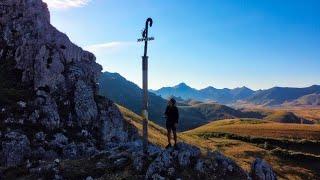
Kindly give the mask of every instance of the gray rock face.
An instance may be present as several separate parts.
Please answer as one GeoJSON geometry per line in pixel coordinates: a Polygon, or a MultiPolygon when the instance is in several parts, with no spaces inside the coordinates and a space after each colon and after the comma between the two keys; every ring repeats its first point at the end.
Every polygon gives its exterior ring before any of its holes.
{"type": "Polygon", "coordinates": [[[275,180],[277,179],[276,175],[273,171],[272,167],[264,160],[259,158],[257,158],[253,163],[251,169],[251,173],[250,173],[253,180],[275,180]]]}
{"type": "Polygon", "coordinates": [[[3,159],[3,164],[8,167],[12,166],[16,166],[23,162],[26,157],[29,156],[30,152],[30,143],[26,135],[22,134],[18,132],[10,132],[5,135],[5,139],[2,143],[2,151],[1,155],[3,159]]]}
{"type": "Polygon", "coordinates": [[[34,110],[39,112],[44,115],[39,119],[32,119],[33,122],[37,122],[37,121],[47,128],[50,129],[60,128],[60,117],[59,115],[57,103],[55,101],[47,92],[40,90],[39,89],[36,93],[37,97],[35,100],[35,104],[39,109],[34,110]]]}
{"type": "MultiPolygon", "coordinates": [[[[12,85],[8,82],[5,88],[28,92],[28,94],[23,94],[13,104],[19,107],[19,113],[13,112],[8,104],[4,105],[0,103],[0,107],[5,110],[1,115],[5,119],[4,123],[9,126],[17,123],[31,127],[26,138],[32,139],[31,144],[35,151],[39,150],[37,154],[44,156],[48,155],[54,157],[58,154],[63,157],[70,158],[88,156],[97,152],[97,147],[104,148],[103,144],[127,142],[128,135],[124,128],[125,122],[117,107],[109,100],[98,96],[97,80],[101,73],[102,67],[95,62],[95,56],[72,43],[66,35],[60,32],[50,24],[50,17],[47,5],[40,0],[1,0],[0,5],[0,65],[9,68],[13,73],[3,78],[15,81],[12,85]],[[53,131],[59,133],[52,137],[45,137],[41,134],[37,134],[32,131],[32,127],[37,128],[37,132],[53,131]],[[87,131],[85,136],[79,137],[83,128],[87,131]],[[50,147],[44,153],[40,147],[50,147]],[[60,152],[54,152],[58,148],[60,152]],[[69,132],[64,131],[69,128],[69,132]]],[[[6,159],[4,164],[15,165],[23,157],[17,157],[17,160],[6,159]]],[[[10,142],[2,143],[2,149],[11,149],[10,142]]],[[[18,144],[23,148],[21,143],[26,141],[15,140],[11,145],[18,144]]],[[[4,69],[0,69],[0,74],[6,76],[4,69]]],[[[15,127],[19,131],[24,132],[23,128],[15,127]]],[[[10,155],[9,151],[4,153],[10,155]]]]}
{"type": "Polygon", "coordinates": [[[84,125],[88,125],[91,123],[96,123],[98,112],[96,103],[94,99],[93,89],[89,87],[85,82],[80,80],[76,84],[76,89],[74,94],[75,98],[75,110],[77,115],[78,123],[80,126],[84,125]]]}
{"type": "Polygon", "coordinates": [[[104,142],[120,143],[128,140],[128,135],[126,131],[125,133],[124,127],[124,123],[125,123],[121,114],[119,110],[110,100],[107,100],[103,103],[99,104],[99,108],[101,113],[100,115],[101,129],[102,138],[104,142]]]}
{"type": "MultiPolygon", "coordinates": [[[[0,57],[2,61],[12,62],[17,70],[21,71],[20,83],[24,85],[28,85],[29,90],[34,92],[35,98],[26,103],[34,106],[29,107],[40,113],[36,122],[40,123],[49,129],[54,129],[64,127],[70,118],[74,125],[81,126],[102,127],[104,141],[111,138],[116,138],[120,141],[125,140],[124,136],[121,132],[123,124],[123,117],[117,113],[117,108],[110,103],[103,109],[99,109],[94,97],[97,95],[97,87],[96,83],[102,69],[100,65],[95,62],[95,56],[89,52],[83,50],[79,47],[73,44],[66,35],[60,32],[51,25],[49,13],[46,4],[39,0],[1,0],[0,23],[1,27],[0,34],[1,50],[0,57]],[[107,130],[111,132],[103,132],[107,130]]],[[[33,121],[36,116],[31,116],[33,121]]]]}

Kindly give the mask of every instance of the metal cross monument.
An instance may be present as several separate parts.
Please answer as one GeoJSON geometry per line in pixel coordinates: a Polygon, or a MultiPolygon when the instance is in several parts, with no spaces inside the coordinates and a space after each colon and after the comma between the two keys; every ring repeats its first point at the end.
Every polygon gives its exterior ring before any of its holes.
{"type": "Polygon", "coordinates": [[[142,61],[143,81],[143,103],[142,108],[143,126],[143,151],[146,155],[147,151],[148,141],[148,60],[147,51],[148,41],[154,40],[154,38],[152,37],[148,37],[148,30],[149,26],[152,27],[153,21],[150,17],[146,21],[145,28],[142,33],[142,38],[137,40],[139,41],[137,42],[145,42],[144,51],[144,56],[142,56],[142,61]]]}

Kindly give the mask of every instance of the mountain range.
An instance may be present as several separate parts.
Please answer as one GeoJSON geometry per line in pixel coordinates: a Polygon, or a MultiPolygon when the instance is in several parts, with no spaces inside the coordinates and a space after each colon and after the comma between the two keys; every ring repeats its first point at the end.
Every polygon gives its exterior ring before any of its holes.
{"type": "MultiPolygon", "coordinates": [[[[267,106],[277,106],[282,105],[286,103],[290,103],[296,101],[300,101],[297,99],[301,98],[305,98],[302,96],[308,96],[315,93],[317,94],[320,93],[320,86],[318,85],[313,85],[313,86],[302,88],[279,87],[274,87],[270,89],[257,91],[253,95],[246,99],[245,98],[246,101],[251,103],[256,104],[267,106]]],[[[300,103],[306,103],[300,105],[310,105],[310,103],[305,101],[300,103]]]]}
{"type": "MultiPolygon", "coordinates": [[[[181,119],[181,121],[179,124],[179,130],[186,130],[194,128],[215,120],[225,119],[232,118],[248,117],[257,118],[263,118],[259,113],[249,112],[243,112],[224,105],[219,104],[214,102],[206,102],[191,100],[183,100],[182,98],[176,97],[181,119]]],[[[127,108],[138,114],[142,113],[141,112],[142,102],[142,89],[134,83],[129,81],[117,73],[104,72],[100,78],[99,82],[100,90],[100,95],[102,95],[109,98],[118,104],[127,108]]],[[[154,94],[153,92],[149,92],[149,119],[160,125],[164,127],[165,125],[165,120],[163,116],[167,104],[167,100],[158,95],[154,94]]],[[[233,90],[234,95],[241,96],[242,92],[238,90],[233,90]]],[[[185,89],[189,89],[185,84],[181,84],[181,87],[185,86],[185,89]]],[[[190,90],[190,94],[188,95],[192,95],[192,92],[190,90]]]]}
{"type": "Polygon", "coordinates": [[[256,105],[271,106],[280,106],[285,104],[296,105],[294,104],[305,105],[319,105],[319,101],[313,99],[318,97],[320,92],[320,85],[315,85],[308,87],[302,88],[280,87],[274,87],[269,89],[263,90],[259,90],[255,91],[248,88],[244,86],[244,87],[232,89],[225,88],[223,89],[218,89],[211,86],[203,89],[198,90],[189,86],[184,83],[181,83],[177,85],[172,87],[164,87],[157,90],[151,90],[156,94],[160,95],[161,97],[166,98],[172,96],[180,97],[184,99],[191,99],[203,101],[207,102],[209,101],[213,101],[224,104],[235,104],[240,101],[243,103],[248,103],[256,105]],[[300,101],[299,98],[305,99],[300,101]]]}
{"type": "Polygon", "coordinates": [[[172,96],[180,97],[184,99],[193,99],[203,101],[215,101],[224,104],[229,104],[249,97],[254,94],[255,91],[252,90],[244,86],[244,87],[232,89],[225,88],[223,89],[218,89],[211,86],[208,87],[203,89],[198,90],[189,86],[184,83],[181,83],[173,87],[164,87],[158,90],[152,91],[153,92],[165,98],[172,96]]]}

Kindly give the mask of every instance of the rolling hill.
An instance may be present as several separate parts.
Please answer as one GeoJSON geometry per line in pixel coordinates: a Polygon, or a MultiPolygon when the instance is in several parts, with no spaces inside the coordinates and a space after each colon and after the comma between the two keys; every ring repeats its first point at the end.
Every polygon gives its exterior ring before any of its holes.
{"type": "Polygon", "coordinates": [[[275,111],[264,118],[264,120],[273,121],[273,122],[286,123],[304,124],[311,124],[315,123],[311,121],[303,118],[301,117],[296,116],[295,114],[291,112],[278,110],[279,111],[275,111]]]}
{"type": "Polygon", "coordinates": [[[240,118],[257,118],[261,119],[265,116],[258,112],[254,112],[248,111],[249,112],[244,112],[237,110],[234,109],[227,106],[215,103],[196,103],[196,104],[188,106],[179,106],[180,114],[182,120],[181,121],[181,130],[186,130],[198,127],[198,126],[217,120],[227,119],[240,118]]]}

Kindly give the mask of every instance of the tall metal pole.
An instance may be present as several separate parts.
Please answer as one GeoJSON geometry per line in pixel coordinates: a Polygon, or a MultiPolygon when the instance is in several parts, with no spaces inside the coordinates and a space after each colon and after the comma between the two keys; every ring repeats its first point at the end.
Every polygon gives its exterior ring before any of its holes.
{"type": "Polygon", "coordinates": [[[143,56],[142,58],[143,80],[143,108],[142,112],[143,122],[143,150],[145,154],[147,153],[148,139],[148,56],[143,56]]]}
{"type": "Polygon", "coordinates": [[[153,21],[150,17],[146,21],[145,28],[142,35],[143,37],[142,39],[138,39],[138,43],[139,41],[143,41],[145,42],[144,51],[144,56],[142,56],[142,63],[143,89],[143,102],[142,109],[143,127],[143,150],[144,154],[147,154],[148,142],[148,60],[147,51],[148,41],[155,39],[153,38],[149,38],[148,35],[148,30],[149,26],[152,27],[153,21]]]}

